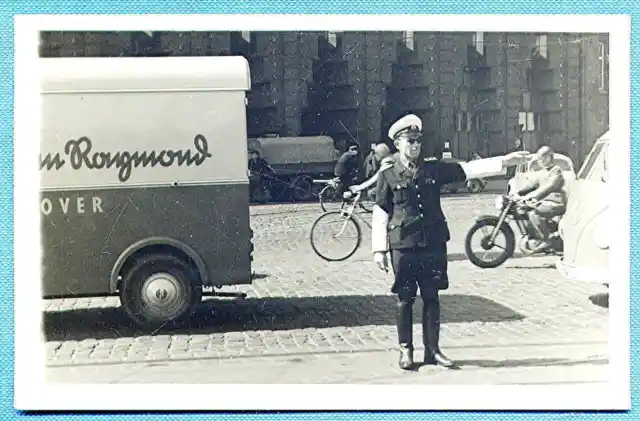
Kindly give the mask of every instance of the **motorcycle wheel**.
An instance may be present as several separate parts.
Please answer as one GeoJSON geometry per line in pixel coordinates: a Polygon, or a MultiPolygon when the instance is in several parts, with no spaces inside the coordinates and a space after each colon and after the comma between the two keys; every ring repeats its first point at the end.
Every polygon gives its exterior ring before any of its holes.
{"type": "MultiPolygon", "coordinates": [[[[506,241],[506,245],[496,259],[488,260],[482,256],[478,256],[472,249],[471,242],[474,235],[478,230],[486,230],[488,227],[488,232],[492,232],[497,224],[497,219],[484,219],[478,221],[471,227],[466,236],[465,241],[465,252],[471,263],[480,268],[495,268],[501,266],[508,259],[513,256],[515,249],[515,235],[509,226],[504,224],[499,228],[500,232],[505,236],[506,241]]],[[[483,237],[483,243],[487,239],[490,237],[483,237]]]]}

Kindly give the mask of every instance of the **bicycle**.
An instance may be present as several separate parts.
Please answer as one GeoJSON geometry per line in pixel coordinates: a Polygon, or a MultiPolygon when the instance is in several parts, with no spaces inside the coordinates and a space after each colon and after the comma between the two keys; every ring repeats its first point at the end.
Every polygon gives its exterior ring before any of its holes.
{"type": "MultiPolygon", "coordinates": [[[[319,197],[319,203],[323,212],[331,212],[340,209],[344,206],[344,196],[338,200],[340,195],[338,194],[341,184],[340,178],[334,178],[324,182],[327,184],[322,189],[318,195],[319,197]],[[337,207],[338,201],[340,204],[339,208],[333,207],[334,203],[337,207]]],[[[366,213],[372,213],[373,202],[369,201],[358,201],[358,207],[366,213]]]]}
{"type": "Polygon", "coordinates": [[[361,203],[362,191],[348,191],[344,193],[340,209],[326,212],[319,216],[312,225],[310,232],[310,241],[313,251],[321,258],[327,261],[344,261],[353,255],[358,249],[362,240],[362,231],[357,219],[364,222],[371,229],[370,224],[360,218],[356,218],[354,211],[361,203]],[[337,217],[338,221],[339,230],[336,234],[332,235],[333,240],[343,236],[348,228],[353,228],[355,232],[354,244],[342,255],[338,257],[330,257],[325,253],[321,252],[316,242],[324,232],[320,227],[333,217],[337,217]]]}

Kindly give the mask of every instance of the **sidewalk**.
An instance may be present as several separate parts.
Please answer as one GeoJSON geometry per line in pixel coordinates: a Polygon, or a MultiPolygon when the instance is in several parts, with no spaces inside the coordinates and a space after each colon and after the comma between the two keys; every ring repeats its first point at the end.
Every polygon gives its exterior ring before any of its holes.
{"type": "MultiPolygon", "coordinates": [[[[447,355],[461,363],[462,369],[453,371],[435,367],[423,367],[413,372],[403,372],[397,368],[397,355],[395,351],[347,352],[304,354],[217,359],[204,359],[184,361],[145,362],[47,368],[47,380],[58,383],[283,383],[422,384],[562,384],[608,381],[608,345],[604,342],[587,342],[580,344],[546,344],[481,347],[447,348],[447,355]]],[[[422,358],[422,350],[416,350],[416,362],[422,358]]]]}

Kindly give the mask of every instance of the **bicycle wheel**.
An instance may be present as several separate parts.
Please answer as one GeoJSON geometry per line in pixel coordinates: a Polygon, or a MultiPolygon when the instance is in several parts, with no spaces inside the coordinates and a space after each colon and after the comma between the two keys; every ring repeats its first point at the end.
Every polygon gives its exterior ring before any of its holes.
{"type": "Polygon", "coordinates": [[[361,239],[361,230],[359,225],[351,216],[346,214],[342,211],[333,211],[325,213],[316,219],[311,228],[310,233],[310,240],[311,246],[315,253],[321,258],[327,261],[344,261],[353,255],[357,250],[360,245],[361,239]],[[328,248],[324,245],[328,242],[328,248]]]}
{"type": "Polygon", "coordinates": [[[319,201],[323,212],[331,212],[336,211],[342,207],[342,200],[338,200],[337,195],[336,189],[332,186],[325,186],[321,191],[319,195],[319,201]]]}

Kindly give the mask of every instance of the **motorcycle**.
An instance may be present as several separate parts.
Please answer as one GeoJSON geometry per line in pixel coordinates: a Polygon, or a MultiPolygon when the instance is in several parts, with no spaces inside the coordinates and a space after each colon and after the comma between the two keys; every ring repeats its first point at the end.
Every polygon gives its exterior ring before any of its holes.
{"type": "Polygon", "coordinates": [[[479,216],[468,232],[465,239],[465,252],[470,261],[476,266],[483,268],[497,268],[512,257],[515,251],[516,243],[515,234],[509,223],[514,221],[520,231],[521,237],[518,245],[521,252],[528,256],[536,254],[559,255],[563,252],[563,242],[558,232],[558,225],[560,216],[547,221],[548,229],[550,233],[547,247],[540,247],[541,241],[539,230],[529,217],[529,212],[536,206],[534,201],[524,201],[519,198],[502,195],[496,198],[495,206],[500,212],[498,216],[488,215],[479,216]],[[483,231],[481,245],[484,255],[480,256],[472,251],[472,238],[479,231],[483,231]],[[489,260],[485,257],[495,248],[501,249],[498,253],[497,258],[489,260]],[[506,238],[506,244],[502,246],[496,243],[496,239],[500,233],[506,238]]]}

